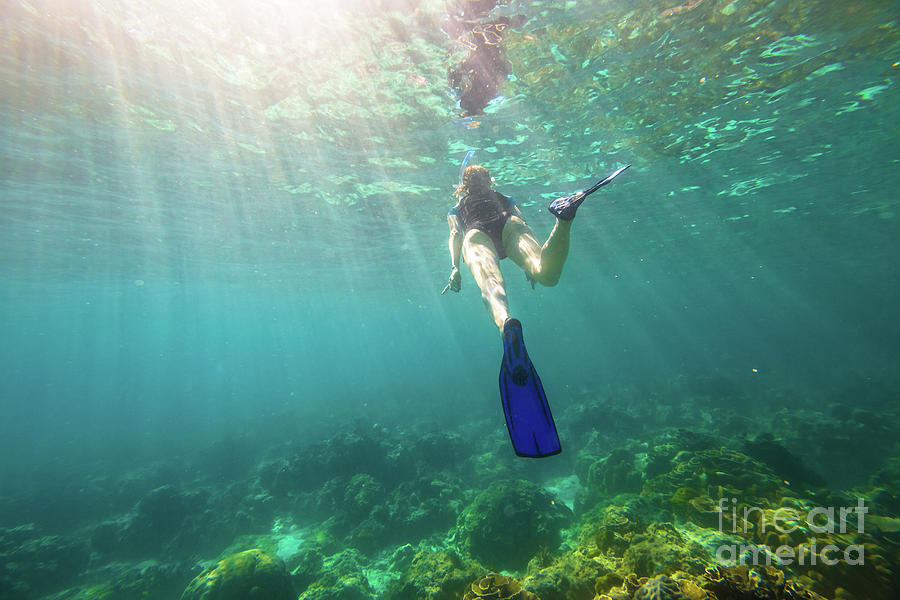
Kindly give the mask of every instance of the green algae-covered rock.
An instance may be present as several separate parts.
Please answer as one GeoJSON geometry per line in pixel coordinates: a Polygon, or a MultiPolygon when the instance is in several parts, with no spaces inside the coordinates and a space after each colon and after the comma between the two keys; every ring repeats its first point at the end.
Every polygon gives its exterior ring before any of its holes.
{"type": "Polygon", "coordinates": [[[369,567],[366,557],[358,551],[352,548],[348,548],[324,559],[318,578],[307,586],[300,597],[301,600],[372,600],[375,596],[375,592],[369,582],[366,571],[369,567]]]}
{"type": "Polygon", "coordinates": [[[457,523],[457,529],[461,539],[473,557],[493,569],[523,569],[532,557],[542,549],[555,550],[561,542],[560,531],[572,520],[572,512],[562,503],[557,501],[546,491],[530,482],[519,480],[515,481],[501,481],[479,494],[460,516],[457,523]]]}
{"type": "Polygon", "coordinates": [[[604,457],[593,462],[587,469],[587,477],[584,483],[584,488],[577,494],[575,505],[576,511],[580,514],[589,510],[606,499],[620,494],[640,492],[644,478],[643,470],[635,458],[638,448],[616,448],[604,457]]]}
{"type": "Polygon", "coordinates": [[[7,529],[0,527],[0,598],[25,597],[38,597],[62,583],[67,583],[77,577],[90,562],[90,554],[86,543],[76,537],[49,535],[44,535],[32,524],[7,529]]]}
{"type": "Polygon", "coordinates": [[[386,596],[389,600],[459,600],[473,580],[484,575],[485,569],[473,561],[464,559],[452,551],[437,550],[430,548],[420,548],[412,560],[401,579],[392,583],[389,587],[386,596]]]}
{"type": "MultiPolygon", "coordinates": [[[[191,575],[193,569],[190,563],[164,563],[153,560],[147,560],[136,564],[122,562],[110,563],[92,571],[91,576],[92,582],[42,597],[46,600],[127,600],[177,598],[184,588],[184,583],[191,575]]],[[[0,588],[0,599],[14,596],[4,596],[0,588]]],[[[33,597],[26,594],[18,597],[33,597]]]]}
{"type": "Polygon", "coordinates": [[[676,527],[669,523],[651,524],[644,533],[633,537],[623,557],[623,567],[628,571],[636,573],[640,577],[650,577],[659,573],[669,573],[679,570],[694,574],[702,573],[710,558],[706,550],[698,544],[682,536],[676,527]]]}
{"type": "Polygon", "coordinates": [[[575,549],[564,553],[555,559],[551,558],[543,563],[536,559],[529,562],[529,575],[522,582],[527,589],[541,600],[583,600],[592,598],[595,594],[595,582],[610,572],[599,561],[579,550],[575,549]]]}
{"type": "Polygon", "coordinates": [[[259,549],[251,549],[228,557],[222,560],[213,568],[208,570],[195,578],[181,596],[181,600],[293,600],[297,597],[293,589],[290,576],[281,560],[259,549]]]}

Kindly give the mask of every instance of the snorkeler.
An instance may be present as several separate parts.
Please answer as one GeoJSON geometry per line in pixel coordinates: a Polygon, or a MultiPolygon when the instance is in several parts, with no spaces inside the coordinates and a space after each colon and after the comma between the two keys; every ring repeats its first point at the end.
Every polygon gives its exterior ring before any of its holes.
{"type": "Polygon", "coordinates": [[[531,457],[550,456],[562,450],[543,387],[525,348],[521,323],[510,316],[504,282],[499,263],[507,256],[523,270],[529,281],[551,287],[558,283],[569,251],[571,226],[578,208],[587,196],[608,183],[631,165],[619,169],[587,190],[554,200],[548,208],[557,220],[546,242],[541,245],[516,204],[512,199],[492,189],[492,180],[488,169],[477,165],[466,166],[474,151],[470,151],[464,160],[459,185],[455,193],[459,201],[448,214],[449,242],[452,270],[442,294],[449,290],[459,292],[461,288],[460,257],[465,261],[481,291],[483,299],[503,338],[504,354],[499,378],[502,403],[511,440],[517,455],[531,457]]]}

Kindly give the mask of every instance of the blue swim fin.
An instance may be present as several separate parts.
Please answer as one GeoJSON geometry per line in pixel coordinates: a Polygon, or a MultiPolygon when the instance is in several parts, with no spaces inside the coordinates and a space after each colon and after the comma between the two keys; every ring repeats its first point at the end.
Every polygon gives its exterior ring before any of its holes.
{"type": "Polygon", "coordinates": [[[499,377],[501,400],[511,441],[517,456],[537,458],[553,455],[561,452],[561,446],[549,405],[540,379],[526,351],[521,324],[518,320],[510,318],[503,325],[503,340],[504,354],[499,377]]]}

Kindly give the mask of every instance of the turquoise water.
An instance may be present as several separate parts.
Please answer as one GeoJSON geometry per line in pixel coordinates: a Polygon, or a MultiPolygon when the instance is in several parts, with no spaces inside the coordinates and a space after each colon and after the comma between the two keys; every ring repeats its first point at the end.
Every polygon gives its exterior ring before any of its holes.
{"type": "MultiPolygon", "coordinates": [[[[328,438],[352,426],[447,430],[503,453],[510,450],[495,388],[502,347],[467,268],[459,295],[439,295],[449,273],[446,217],[460,162],[468,149],[494,174],[496,189],[515,198],[542,240],[554,223],[545,205],[630,162],[633,168],[585,202],[574,227],[571,253],[559,286],[533,290],[512,262],[502,261],[513,315],[523,322],[528,346],[554,408],[565,452],[552,463],[515,467],[523,478],[571,474],[583,440],[575,435],[578,408],[599,398],[623,410],[636,405],[678,406],[700,396],[752,419],[781,410],[787,424],[798,409],[794,445],[825,444],[809,427],[809,413],[826,415],[835,398],[896,417],[900,358],[898,291],[900,152],[900,26],[895,2],[773,2],[708,0],[666,16],[674,1],[514,2],[490,14],[512,20],[503,43],[512,74],[482,115],[463,115],[446,71],[467,52],[441,29],[453,7],[432,1],[347,2],[4,2],[0,8],[0,333],[0,498],[56,481],[118,476],[159,460],[192,460],[226,439],[239,439],[254,457],[283,442],[301,445],[328,438]]],[[[896,426],[881,437],[865,470],[831,469],[817,450],[809,460],[836,485],[860,485],[899,448],[896,426]]],[[[740,435],[699,414],[696,422],[725,439],[740,435]]],[[[8,528],[37,519],[7,512],[0,524],[8,528]]],[[[63,505],[50,499],[60,531],[67,529],[63,505]]],[[[848,428],[848,447],[868,434],[848,428]]],[[[639,440],[646,435],[638,426],[622,435],[639,440]]]]}

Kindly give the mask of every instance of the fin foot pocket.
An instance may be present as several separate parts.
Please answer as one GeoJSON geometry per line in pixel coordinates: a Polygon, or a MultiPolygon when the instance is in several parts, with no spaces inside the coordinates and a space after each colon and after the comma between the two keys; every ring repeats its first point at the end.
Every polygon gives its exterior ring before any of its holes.
{"type": "Polygon", "coordinates": [[[516,385],[523,386],[527,383],[528,378],[528,374],[525,368],[522,365],[515,367],[511,376],[513,381],[516,385]]]}

